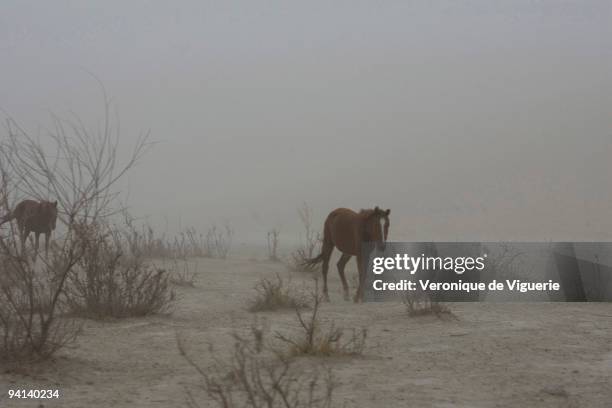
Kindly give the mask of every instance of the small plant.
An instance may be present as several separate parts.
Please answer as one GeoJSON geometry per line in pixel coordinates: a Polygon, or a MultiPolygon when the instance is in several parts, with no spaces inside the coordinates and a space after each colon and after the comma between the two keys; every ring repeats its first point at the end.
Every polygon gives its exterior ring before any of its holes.
{"type": "MultiPolygon", "coordinates": [[[[307,370],[296,366],[294,360],[268,346],[265,336],[268,330],[256,325],[252,325],[249,337],[233,334],[234,342],[232,350],[226,362],[216,359],[213,365],[205,369],[200,366],[188,355],[183,343],[177,334],[177,345],[179,352],[196,371],[203,381],[198,388],[221,408],[247,407],[258,408],[332,408],[334,390],[337,386],[330,369],[315,369],[307,370]]],[[[209,405],[199,403],[192,390],[187,390],[189,407],[196,408],[209,405]]],[[[209,349],[211,356],[217,353],[211,344],[209,349]]]]}
{"type": "Polygon", "coordinates": [[[307,260],[314,258],[317,254],[321,241],[321,235],[313,229],[312,210],[307,203],[303,203],[302,207],[298,209],[298,214],[304,229],[304,233],[303,240],[299,247],[291,254],[290,265],[291,270],[302,272],[311,271],[312,269],[308,264],[307,260]]]}
{"type": "Polygon", "coordinates": [[[533,275],[528,270],[524,260],[525,256],[524,252],[519,251],[511,245],[506,243],[501,243],[491,248],[485,247],[483,252],[490,254],[485,272],[489,281],[495,279],[499,280],[506,279],[520,279],[524,281],[530,281],[533,275]]]}
{"type": "Polygon", "coordinates": [[[414,291],[407,291],[402,302],[405,304],[407,312],[410,317],[424,316],[429,315],[434,315],[440,318],[444,315],[456,318],[450,309],[445,305],[433,299],[425,291],[419,290],[414,291]]]}
{"type": "Polygon", "coordinates": [[[207,251],[203,235],[197,231],[194,227],[189,227],[184,230],[180,231],[178,235],[175,235],[172,241],[163,240],[163,245],[165,249],[164,253],[167,254],[167,257],[174,258],[201,257],[207,257],[211,256],[207,251]]]}
{"type": "Polygon", "coordinates": [[[277,229],[273,229],[267,233],[268,260],[276,262],[280,260],[279,259],[277,252],[279,240],[279,236],[280,232],[277,229]]]}
{"type": "Polygon", "coordinates": [[[257,293],[255,298],[251,303],[249,310],[253,312],[268,311],[283,309],[300,309],[309,307],[307,299],[286,281],[281,275],[277,273],[274,278],[263,278],[254,286],[257,293]]]}
{"type": "Polygon", "coordinates": [[[362,328],[361,330],[352,329],[347,336],[347,330],[336,327],[333,321],[325,330],[321,325],[318,314],[323,300],[323,295],[319,293],[318,282],[315,280],[315,289],[312,293],[311,309],[308,316],[303,313],[301,309],[296,308],[296,313],[297,319],[300,325],[299,335],[290,337],[277,332],[276,338],[289,345],[289,355],[295,356],[304,355],[324,356],[341,355],[362,355],[365,347],[367,335],[367,329],[362,328]]]}
{"type": "Polygon", "coordinates": [[[231,248],[234,232],[230,225],[226,223],[223,229],[218,229],[214,224],[207,232],[205,242],[204,256],[213,258],[226,259],[231,248]]]}
{"type": "Polygon", "coordinates": [[[197,264],[190,265],[189,261],[185,258],[173,258],[173,265],[172,272],[169,277],[170,283],[176,286],[189,287],[195,287],[195,282],[197,274],[197,264]]]}

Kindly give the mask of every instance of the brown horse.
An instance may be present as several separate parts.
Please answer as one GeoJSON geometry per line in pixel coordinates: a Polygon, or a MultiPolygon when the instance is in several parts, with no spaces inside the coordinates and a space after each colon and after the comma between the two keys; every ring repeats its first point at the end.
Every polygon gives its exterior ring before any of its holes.
{"type": "Polygon", "coordinates": [[[334,247],[338,248],[343,254],[337,264],[338,271],[343,285],[344,299],[349,300],[349,290],[344,271],[345,266],[352,256],[356,256],[359,276],[359,284],[354,298],[355,302],[363,301],[363,295],[366,273],[363,263],[363,256],[362,251],[364,243],[375,242],[379,248],[384,249],[388,234],[390,209],[384,210],[377,207],[373,209],[362,210],[358,213],[346,208],[337,208],[329,214],[324,224],[324,235],[321,254],[314,258],[306,260],[304,264],[308,267],[313,267],[322,261],[323,285],[324,299],[329,300],[327,281],[329,262],[334,247]]]}
{"type": "Polygon", "coordinates": [[[16,218],[21,240],[21,247],[22,255],[25,255],[25,243],[27,238],[31,232],[35,232],[35,252],[33,258],[36,261],[39,245],[39,237],[41,233],[45,233],[45,256],[48,256],[49,242],[51,232],[56,228],[57,214],[57,201],[54,202],[44,201],[39,202],[31,200],[23,200],[8,214],[0,220],[0,225],[10,221],[16,218]]]}

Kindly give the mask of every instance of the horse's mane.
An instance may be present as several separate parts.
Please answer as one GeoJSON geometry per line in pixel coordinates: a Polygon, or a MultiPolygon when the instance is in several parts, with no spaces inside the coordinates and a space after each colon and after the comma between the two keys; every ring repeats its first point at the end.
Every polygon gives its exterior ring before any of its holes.
{"type": "Polygon", "coordinates": [[[356,215],[359,215],[359,218],[366,220],[376,213],[375,212],[373,208],[364,208],[360,209],[358,214],[356,215]]]}
{"type": "Polygon", "coordinates": [[[359,214],[358,212],[359,217],[364,218],[362,219],[367,219],[373,216],[377,215],[382,216],[387,216],[386,212],[378,207],[377,207],[373,209],[360,209],[359,214]]]}

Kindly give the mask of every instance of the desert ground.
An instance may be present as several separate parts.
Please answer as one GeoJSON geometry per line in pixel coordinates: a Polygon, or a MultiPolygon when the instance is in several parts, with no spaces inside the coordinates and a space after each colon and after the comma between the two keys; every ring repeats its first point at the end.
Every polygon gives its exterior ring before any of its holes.
{"type": "MultiPolygon", "coordinates": [[[[298,357],[308,364],[330,366],[338,386],[334,393],[334,407],[612,407],[612,305],[604,303],[453,303],[448,305],[457,318],[408,317],[403,304],[396,302],[356,304],[342,300],[340,281],[333,266],[329,277],[331,302],[322,305],[321,320],[346,328],[367,328],[367,343],[362,356],[324,357],[298,357]]],[[[73,346],[62,350],[50,361],[33,365],[3,367],[0,372],[0,407],[186,407],[188,390],[203,408],[217,406],[197,387],[203,380],[178,352],[176,336],[181,338],[189,355],[204,369],[213,361],[208,345],[213,343],[218,358],[230,350],[233,333],[247,330],[255,318],[267,322],[271,330],[290,332],[297,329],[296,315],[292,310],[256,313],[248,312],[248,303],[255,293],[253,288],[259,278],[277,273],[292,277],[292,284],[312,286],[313,274],[289,272],[283,263],[262,260],[263,256],[244,252],[225,260],[199,258],[190,260],[197,273],[195,287],[176,287],[177,298],[170,314],[160,316],[104,321],[83,320],[83,331],[73,346]],[[50,389],[60,389],[61,397],[56,400],[8,400],[7,389],[50,389]]],[[[347,269],[349,281],[354,284],[355,266],[352,260],[347,269]]]]}

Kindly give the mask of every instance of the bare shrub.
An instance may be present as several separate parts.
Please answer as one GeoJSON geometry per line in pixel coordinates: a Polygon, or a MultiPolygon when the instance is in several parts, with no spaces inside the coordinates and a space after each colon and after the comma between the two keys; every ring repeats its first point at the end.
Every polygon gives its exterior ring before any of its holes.
{"type": "Polygon", "coordinates": [[[271,229],[267,234],[267,238],[268,260],[276,262],[280,260],[277,254],[279,239],[279,235],[280,233],[278,229],[271,229]]]}
{"type": "MultiPolygon", "coordinates": [[[[305,369],[298,367],[292,359],[268,346],[265,337],[267,330],[253,325],[247,338],[234,333],[234,342],[232,351],[225,362],[217,358],[211,367],[202,368],[187,353],[183,343],[177,335],[177,345],[180,353],[196,371],[203,381],[199,388],[220,407],[225,408],[243,407],[262,408],[332,408],[333,392],[337,386],[330,369],[305,369]]],[[[209,406],[199,404],[192,391],[188,389],[188,402],[190,407],[209,406]]],[[[215,355],[216,351],[211,344],[209,350],[211,355],[215,355]]]]}
{"type": "Polygon", "coordinates": [[[142,254],[130,252],[130,246],[121,238],[131,235],[131,224],[127,224],[127,232],[116,227],[99,223],[86,229],[79,229],[79,241],[84,254],[79,260],[74,272],[69,275],[66,291],[66,299],[71,311],[77,315],[100,319],[108,317],[118,318],[147,315],[166,312],[174,299],[174,293],[170,285],[168,272],[164,269],[156,268],[146,262],[142,254]]]}
{"type": "Polygon", "coordinates": [[[426,292],[420,289],[419,290],[405,292],[403,302],[409,317],[414,317],[432,315],[439,317],[446,316],[456,318],[450,309],[445,305],[431,298],[431,296],[426,292]]]}
{"type": "Polygon", "coordinates": [[[532,281],[532,274],[525,270],[526,266],[524,262],[524,253],[513,248],[511,244],[501,243],[495,246],[495,250],[485,247],[483,252],[489,254],[487,261],[485,272],[488,280],[499,279],[515,279],[519,278],[525,281],[532,281]]]}
{"type": "Polygon", "coordinates": [[[126,238],[131,251],[150,258],[173,259],[182,259],[190,257],[204,257],[225,259],[228,255],[231,248],[234,231],[228,223],[222,228],[218,228],[214,225],[207,230],[206,234],[201,233],[194,227],[188,227],[182,230],[175,235],[169,237],[166,233],[158,234],[149,224],[144,223],[137,227],[135,220],[129,220],[130,227],[128,230],[130,234],[126,238]]]}
{"type": "Polygon", "coordinates": [[[186,243],[184,253],[188,256],[193,256],[197,257],[206,255],[203,251],[203,241],[202,234],[197,231],[194,227],[190,227],[185,230],[183,237],[185,238],[183,242],[186,243]]]}
{"type": "Polygon", "coordinates": [[[277,332],[276,338],[289,345],[289,355],[295,356],[304,355],[324,356],[341,355],[362,355],[365,347],[367,335],[367,329],[363,328],[359,330],[354,329],[348,330],[336,327],[333,321],[325,329],[322,325],[319,319],[319,312],[323,297],[318,288],[318,282],[315,280],[315,288],[311,295],[311,308],[307,315],[301,309],[296,308],[296,314],[300,327],[299,334],[294,336],[287,336],[277,332]]]}
{"type": "Polygon", "coordinates": [[[170,283],[176,286],[189,287],[195,287],[195,282],[197,274],[197,264],[192,264],[185,258],[180,259],[175,257],[172,262],[173,264],[172,271],[170,275],[170,283]]]}
{"type": "Polygon", "coordinates": [[[209,228],[205,234],[200,233],[193,227],[187,228],[176,236],[172,242],[167,244],[168,250],[171,257],[179,258],[192,257],[201,257],[226,259],[231,249],[234,231],[229,224],[225,224],[223,228],[219,228],[215,225],[209,228]]]}
{"type": "Polygon", "coordinates": [[[226,259],[231,248],[234,232],[230,225],[226,223],[221,229],[214,225],[208,230],[206,235],[204,256],[213,258],[226,259]]]}
{"type": "Polygon", "coordinates": [[[202,234],[192,227],[187,228],[170,239],[166,233],[158,234],[152,226],[146,222],[142,223],[138,223],[133,218],[124,216],[124,220],[127,226],[125,237],[128,247],[132,253],[136,253],[149,258],[174,259],[179,258],[183,259],[189,257],[200,257],[205,256],[205,246],[202,234]]]}
{"type": "Polygon", "coordinates": [[[60,298],[65,278],[72,267],[73,257],[69,254],[52,249],[51,254],[54,260],[37,269],[29,259],[23,259],[18,250],[17,241],[12,238],[0,238],[0,361],[46,358],[62,347],[71,343],[75,340],[81,326],[77,321],[60,316],[67,310],[60,298]]]}
{"type": "Polygon", "coordinates": [[[199,257],[209,257],[210,255],[207,249],[207,245],[202,234],[197,231],[194,227],[189,227],[182,231],[176,236],[174,238],[173,242],[168,244],[169,252],[170,256],[174,258],[199,257]]]}
{"type": "Polygon", "coordinates": [[[88,129],[78,117],[67,120],[54,116],[51,129],[45,132],[43,144],[39,136],[31,136],[11,117],[6,118],[5,135],[0,140],[1,209],[7,212],[21,199],[58,200],[58,219],[65,226],[55,233],[62,233],[51,246],[50,256],[37,265],[16,251],[19,233],[10,223],[8,230],[0,239],[0,359],[19,359],[47,357],[76,337],[80,326],[64,315],[67,309],[64,297],[66,283],[84,254],[84,249],[77,236],[76,225],[92,225],[116,213],[118,207],[116,184],[134,165],[148,147],[147,136],[139,138],[123,165],[118,162],[119,133],[110,116],[110,102],[104,94],[104,114],[99,128],[88,129]]]}
{"type": "Polygon", "coordinates": [[[252,300],[249,310],[253,312],[266,311],[270,311],[282,309],[300,309],[309,307],[308,300],[287,281],[283,279],[281,275],[277,273],[274,278],[263,278],[254,286],[257,294],[254,300],[252,300]]]}
{"type": "Polygon", "coordinates": [[[318,249],[321,243],[321,234],[313,229],[312,210],[308,204],[304,202],[302,206],[298,210],[298,214],[303,227],[304,227],[304,233],[301,244],[299,246],[291,255],[290,264],[290,268],[295,271],[299,271],[303,272],[313,270],[309,268],[307,260],[314,258],[318,253],[318,249]]]}
{"type": "Polygon", "coordinates": [[[158,236],[152,226],[147,223],[143,223],[139,226],[136,225],[136,220],[124,211],[123,215],[123,219],[126,227],[123,232],[125,241],[130,252],[144,257],[153,258],[166,258],[172,256],[171,251],[166,239],[165,234],[158,236]]]}

